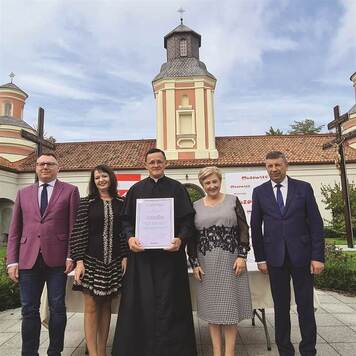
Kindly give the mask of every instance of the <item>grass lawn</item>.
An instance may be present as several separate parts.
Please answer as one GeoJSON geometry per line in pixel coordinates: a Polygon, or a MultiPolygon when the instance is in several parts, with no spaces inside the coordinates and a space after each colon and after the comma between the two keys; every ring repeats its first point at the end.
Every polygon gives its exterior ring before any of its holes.
{"type": "Polygon", "coordinates": [[[5,246],[1,246],[0,249],[0,260],[3,260],[4,255],[5,257],[6,252],[6,248],[5,246]]]}
{"type": "Polygon", "coordinates": [[[343,245],[347,245],[347,241],[346,239],[330,238],[325,238],[325,242],[328,244],[343,245]]]}

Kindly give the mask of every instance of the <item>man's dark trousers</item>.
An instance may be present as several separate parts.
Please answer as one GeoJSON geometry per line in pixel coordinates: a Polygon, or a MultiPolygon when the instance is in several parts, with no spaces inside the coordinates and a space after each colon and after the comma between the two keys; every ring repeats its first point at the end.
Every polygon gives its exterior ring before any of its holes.
{"type": "Polygon", "coordinates": [[[286,250],[286,256],[284,264],[279,267],[274,267],[268,264],[268,268],[271,286],[271,290],[274,303],[275,319],[275,334],[277,347],[281,356],[290,356],[294,355],[294,348],[290,340],[291,327],[290,316],[290,279],[292,278],[297,309],[300,329],[302,340],[299,346],[299,351],[302,356],[309,356],[316,355],[316,325],[314,312],[313,285],[313,276],[310,272],[310,265],[299,267],[292,266],[286,250]]]}
{"type": "Polygon", "coordinates": [[[32,269],[22,270],[19,271],[19,279],[22,313],[22,337],[23,343],[22,356],[37,356],[40,338],[41,321],[39,311],[41,296],[45,281],[47,285],[49,309],[50,309],[49,330],[49,336],[50,342],[48,350],[48,355],[53,356],[59,356],[63,348],[63,342],[66,323],[65,292],[66,282],[67,276],[64,272],[64,267],[47,267],[40,253],[32,269]]]}

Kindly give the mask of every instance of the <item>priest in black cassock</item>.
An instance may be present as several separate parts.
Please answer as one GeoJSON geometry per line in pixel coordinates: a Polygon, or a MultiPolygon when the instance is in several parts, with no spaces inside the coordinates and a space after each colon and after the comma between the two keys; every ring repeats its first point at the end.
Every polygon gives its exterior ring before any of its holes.
{"type": "Polygon", "coordinates": [[[153,148],[146,153],[145,166],[149,173],[149,177],[137,183],[128,191],[122,213],[122,226],[131,252],[128,257],[127,270],[125,277],[112,351],[112,355],[119,356],[197,356],[185,250],[187,240],[191,237],[194,211],[185,187],[177,181],[165,176],[166,157],[163,151],[153,148]],[[174,198],[175,236],[170,247],[166,249],[144,250],[135,236],[136,201],[143,198],[174,198]]]}

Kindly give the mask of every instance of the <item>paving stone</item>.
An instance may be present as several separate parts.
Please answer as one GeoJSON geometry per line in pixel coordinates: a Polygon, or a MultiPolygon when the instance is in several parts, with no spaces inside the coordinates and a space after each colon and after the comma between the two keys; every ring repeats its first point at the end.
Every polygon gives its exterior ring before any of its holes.
{"type": "Polygon", "coordinates": [[[315,313],[316,323],[317,323],[317,327],[322,326],[328,326],[343,325],[343,323],[335,317],[335,314],[331,314],[327,313],[323,314],[315,313]]]}
{"type": "Polygon", "coordinates": [[[355,355],[356,351],[356,342],[352,343],[332,343],[331,346],[336,349],[336,350],[340,355],[345,356],[355,355]]]}
{"type": "Polygon", "coordinates": [[[323,326],[318,328],[318,334],[325,340],[329,343],[348,342],[355,342],[356,338],[356,332],[347,326],[333,326],[335,327],[327,326],[323,326]]]}
{"type": "Polygon", "coordinates": [[[19,322],[18,320],[14,319],[0,319],[0,332],[7,332],[9,328],[10,328],[18,324],[19,322]]]}
{"type": "Polygon", "coordinates": [[[277,347],[275,344],[272,344],[271,350],[270,351],[268,350],[267,349],[266,345],[258,344],[250,344],[252,345],[247,345],[246,348],[249,356],[277,356],[279,355],[277,347]]]}
{"type": "Polygon", "coordinates": [[[336,297],[329,295],[325,294],[323,295],[319,295],[318,298],[321,306],[326,303],[331,304],[336,304],[340,302],[336,297]]]}
{"type": "MultiPolygon", "coordinates": [[[[7,333],[0,333],[0,346],[1,346],[12,338],[17,334],[15,333],[8,332],[10,333],[5,332],[7,333]]],[[[0,354],[1,356],[1,352],[0,354]]]]}
{"type": "MultiPolygon", "coordinates": [[[[266,345],[266,339],[265,332],[263,328],[242,328],[239,330],[239,334],[241,338],[243,344],[247,345],[252,344],[262,344],[266,345]]],[[[268,329],[271,340],[271,342],[274,342],[274,329],[268,329]]]]}
{"type": "Polygon", "coordinates": [[[342,302],[346,304],[356,304],[356,296],[349,296],[341,294],[337,294],[336,293],[335,298],[342,302]]]}
{"type": "MultiPolygon", "coordinates": [[[[299,327],[291,327],[291,342],[297,344],[301,341],[301,336],[299,327]]],[[[317,334],[317,343],[325,343],[326,341],[321,336],[317,334]]]]}
{"type": "Polygon", "coordinates": [[[11,309],[1,312],[0,313],[0,320],[11,319],[21,320],[21,309],[19,308],[15,309],[11,309]]]}
{"type": "MultiPolygon", "coordinates": [[[[333,347],[326,343],[322,344],[317,344],[316,348],[317,350],[317,355],[320,356],[338,356],[339,354],[337,353],[333,347]]],[[[353,354],[349,354],[348,356],[352,355],[353,354]]]]}
{"type": "Polygon", "coordinates": [[[83,341],[84,337],[84,330],[79,329],[79,331],[70,331],[66,330],[65,334],[64,345],[65,348],[76,348],[83,341]]]}
{"type": "Polygon", "coordinates": [[[19,348],[11,348],[3,346],[1,346],[0,349],[0,355],[3,356],[21,356],[21,349],[19,348]]]}
{"type": "Polygon", "coordinates": [[[349,305],[341,303],[337,304],[323,304],[322,308],[328,312],[331,313],[353,313],[354,311],[354,309],[349,306],[349,305]]]}
{"type": "Polygon", "coordinates": [[[333,316],[334,316],[344,324],[349,326],[351,325],[356,326],[356,312],[349,314],[333,314],[333,316]]]}

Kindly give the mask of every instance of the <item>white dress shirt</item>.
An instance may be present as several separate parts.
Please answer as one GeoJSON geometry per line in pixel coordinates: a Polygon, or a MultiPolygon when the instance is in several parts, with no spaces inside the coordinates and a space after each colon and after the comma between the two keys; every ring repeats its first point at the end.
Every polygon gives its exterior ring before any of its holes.
{"type": "MultiPolygon", "coordinates": [[[[47,188],[47,192],[48,202],[49,203],[51,197],[53,192],[54,186],[56,182],[57,179],[54,179],[53,181],[46,183],[48,184],[47,188]]],[[[38,198],[39,208],[41,205],[41,196],[43,188],[43,184],[46,184],[43,182],[39,181],[38,184],[39,184],[38,193],[38,198]]]]}
{"type": "MultiPolygon", "coordinates": [[[[285,177],[281,183],[278,183],[281,185],[280,189],[282,194],[284,205],[285,207],[286,203],[287,196],[288,190],[288,178],[286,175],[285,177]]],[[[274,193],[276,200],[277,200],[277,183],[271,180],[271,182],[274,193]]]]}

